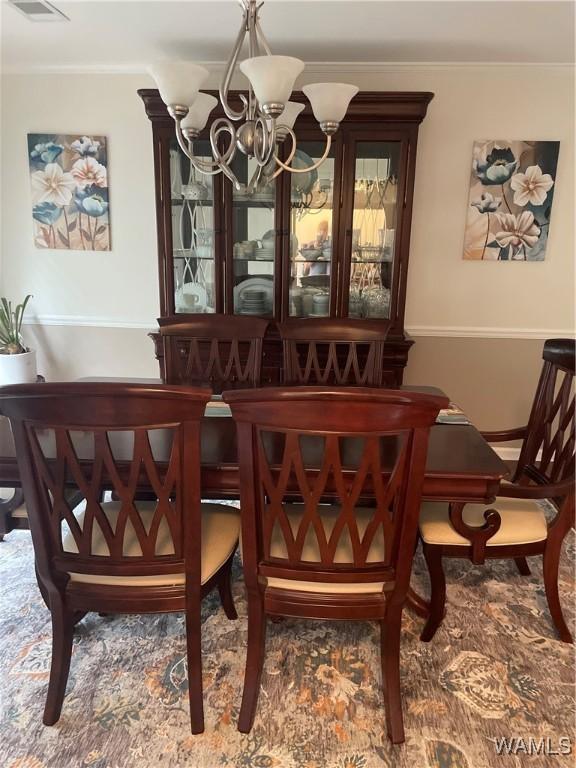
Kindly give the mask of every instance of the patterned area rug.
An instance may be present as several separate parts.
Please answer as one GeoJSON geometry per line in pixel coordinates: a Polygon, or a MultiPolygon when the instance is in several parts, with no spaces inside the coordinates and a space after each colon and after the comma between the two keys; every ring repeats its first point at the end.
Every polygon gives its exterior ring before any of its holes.
{"type": "MultiPolygon", "coordinates": [[[[377,627],[369,623],[336,623],[288,620],[269,625],[266,663],[255,726],[250,736],[239,734],[236,727],[242,685],[246,635],[246,608],[239,566],[234,589],[240,620],[228,622],[214,593],[203,604],[203,641],[206,732],[198,737],[190,735],[183,616],[179,615],[101,617],[90,613],[78,626],[67,692],[60,721],[52,728],[41,724],[49,667],[51,631],[49,617],[35,584],[32,548],[28,532],[14,531],[0,545],[0,656],[3,660],[0,708],[0,767],[5,768],[138,768],[149,767],[241,768],[524,768],[573,765],[573,757],[517,754],[498,756],[495,740],[506,737],[536,740],[536,748],[561,753],[560,736],[574,738],[574,649],[555,640],[546,605],[539,559],[531,559],[532,577],[520,577],[511,561],[479,567],[460,561],[447,562],[448,612],[444,625],[430,645],[419,642],[420,619],[405,614],[402,642],[402,676],[407,740],[404,746],[392,747],[385,734],[377,627]]],[[[573,621],[575,541],[573,531],[564,545],[560,593],[567,613],[573,621]]],[[[424,564],[419,555],[415,564],[414,586],[427,591],[424,564]]]]}

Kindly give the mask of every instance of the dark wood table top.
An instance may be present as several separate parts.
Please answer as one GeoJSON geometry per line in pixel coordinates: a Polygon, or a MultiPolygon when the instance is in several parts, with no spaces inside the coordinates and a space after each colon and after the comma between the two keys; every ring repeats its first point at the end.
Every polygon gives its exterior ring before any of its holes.
{"type": "MultiPolygon", "coordinates": [[[[437,424],[431,429],[424,492],[425,498],[470,501],[491,501],[496,494],[501,479],[508,475],[507,467],[473,425],[457,424],[437,424]]],[[[202,430],[202,473],[203,493],[205,497],[238,496],[239,486],[235,424],[230,416],[207,416],[204,420],[202,430]]],[[[20,482],[13,444],[7,419],[1,418],[0,423],[0,487],[18,487],[20,482]]],[[[82,380],[89,381],[108,381],[158,384],[160,379],[127,379],[98,377],[82,380]]],[[[345,465],[354,470],[354,446],[350,443],[349,449],[343,451],[345,465]]],[[[437,387],[404,386],[404,390],[443,394],[437,387]]],[[[78,451],[79,458],[84,451],[80,444],[78,451]]]]}

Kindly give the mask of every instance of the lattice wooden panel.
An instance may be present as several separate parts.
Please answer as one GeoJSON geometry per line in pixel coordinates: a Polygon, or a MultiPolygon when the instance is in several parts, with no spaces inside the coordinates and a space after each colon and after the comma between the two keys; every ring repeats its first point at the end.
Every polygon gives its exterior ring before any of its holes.
{"type": "Polygon", "coordinates": [[[304,436],[295,431],[273,432],[257,429],[257,457],[260,482],[260,512],[263,536],[262,553],[264,560],[278,565],[281,561],[271,552],[274,530],[280,529],[287,556],[283,564],[294,567],[311,563],[302,561],[304,547],[312,534],[319,556],[319,561],[324,569],[337,570],[344,567],[389,566],[394,560],[402,518],[402,511],[405,498],[410,442],[409,432],[394,433],[383,438],[379,435],[355,436],[361,447],[356,453],[357,461],[353,471],[343,463],[343,440],[351,439],[339,434],[329,434],[324,437],[320,460],[316,450],[314,458],[315,471],[307,470],[302,448],[304,436]],[[362,495],[372,494],[375,502],[367,525],[359,526],[357,512],[362,495]],[[270,464],[266,445],[271,440],[277,444],[279,439],[284,441],[281,466],[270,464]],[[321,504],[328,496],[337,507],[337,516],[328,530],[321,504]],[[393,442],[395,456],[392,466],[383,467],[383,440],[393,442]],[[294,515],[290,520],[286,500],[303,502],[303,511],[294,529],[294,515]],[[337,552],[344,539],[352,556],[349,564],[338,563],[337,552]],[[384,542],[377,559],[368,556],[375,542],[384,542]]]}
{"type": "Polygon", "coordinates": [[[225,341],[218,339],[205,340],[193,338],[177,338],[169,339],[174,345],[174,363],[176,370],[169,372],[170,379],[183,383],[204,383],[257,385],[260,350],[261,344],[258,339],[249,341],[234,339],[225,341]]]}
{"type": "Polygon", "coordinates": [[[172,553],[163,560],[182,560],[183,554],[182,515],[179,470],[181,448],[178,430],[153,430],[149,432],[162,432],[163,439],[168,441],[166,463],[155,462],[148,429],[136,429],[122,433],[96,429],[82,433],[82,452],[78,447],[77,433],[62,427],[49,428],[53,440],[47,440],[46,430],[29,425],[27,429],[31,448],[33,468],[43,490],[41,502],[50,521],[50,530],[54,552],[71,561],[95,557],[96,553],[92,551],[94,531],[99,529],[108,551],[106,560],[109,565],[131,562],[146,563],[159,561],[159,531],[167,525],[173,546],[172,553]],[[137,489],[143,486],[152,488],[157,500],[152,514],[145,515],[136,502],[137,489]],[[106,514],[102,501],[104,488],[112,490],[119,502],[117,515],[106,514]],[[74,513],[69,500],[75,488],[86,502],[82,516],[74,513]],[[63,534],[66,529],[70,531],[78,551],[74,553],[63,550],[63,534]],[[140,555],[124,555],[128,529],[140,555]],[[111,442],[117,445],[123,443],[122,459],[116,457],[111,442]],[[88,446],[91,456],[88,460],[84,455],[88,446]],[[53,450],[49,452],[46,447],[50,442],[53,450]]]}
{"type": "Polygon", "coordinates": [[[538,407],[535,423],[531,427],[529,460],[535,465],[541,474],[553,482],[561,480],[574,471],[575,450],[575,410],[574,377],[572,373],[564,371],[551,363],[547,362],[544,367],[537,397],[538,407]],[[541,458],[537,456],[541,450],[541,458]]]}
{"type": "Polygon", "coordinates": [[[382,374],[383,342],[341,342],[312,341],[302,342],[289,340],[285,341],[286,355],[287,383],[308,384],[331,384],[356,386],[377,386],[381,384],[382,374]]]}

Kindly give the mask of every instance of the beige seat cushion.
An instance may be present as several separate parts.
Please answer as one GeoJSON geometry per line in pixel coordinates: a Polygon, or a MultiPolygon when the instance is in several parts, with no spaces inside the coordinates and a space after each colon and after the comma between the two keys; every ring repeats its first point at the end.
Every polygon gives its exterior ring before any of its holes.
{"type": "MultiPolygon", "coordinates": [[[[201,584],[205,583],[213,576],[234,550],[238,540],[240,528],[240,517],[239,510],[233,507],[219,504],[202,503],[201,584]]],[[[185,578],[184,573],[164,574],[149,576],[112,576],[84,574],[71,572],[70,576],[72,581],[110,585],[142,587],[152,587],[184,584],[185,578]]],[[[167,555],[175,553],[173,543],[167,523],[163,521],[159,528],[157,540],[156,555],[167,555]]],[[[123,550],[123,555],[138,557],[142,553],[135,531],[129,522],[126,527],[123,550]]],[[[92,554],[108,557],[109,552],[105,539],[99,527],[95,522],[92,535],[92,554]]],[[[156,506],[155,501],[136,503],[146,530],[149,530],[156,506]]],[[[106,502],[101,505],[113,529],[120,510],[120,502],[106,502]]],[[[63,549],[67,552],[79,552],[72,534],[67,533],[63,540],[63,549]]],[[[84,512],[80,512],[77,517],[81,526],[83,522],[84,512]]]]}
{"type": "MultiPolygon", "coordinates": [[[[382,593],[383,582],[352,583],[311,582],[268,577],[267,586],[274,588],[313,592],[345,594],[354,593],[382,593]]],[[[336,563],[352,563],[352,546],[347,527],[341,533],[334,559],[336,563]]],[[[304,543],[302,561],[320,563],[320,554],[314,529],[310,527],[304,543]]],[[[367,558],[367,562],[381,562],[384,557],[384,541],[381,525],[374,536],[367,558]]],[[[332,505],[320,505],[319,510],[328,539],[339,513],[339,507],[332,505]]],[[[271,557],[286,558],[287,554],[284,537],[277,522],[273,530],[271,546],[271,557]]],[[[286,504],[285,510],[293,532],[295,536],[305,509],[303,504],[286,504]]],[[[358,508],[355,510],[360,539],[362,537],[376,510],[367,508],[358,508]]]]}
{"type": "MultiPolygon", "coordinates": [[[[497,509],[501,517],[501,526],[494,536],[488,540],[487,546],[519,545],[541,541],[547,538],[547,523],[542,509],[535,501],[498,497],[493,504],[467,504],[463,511],[463,519],[466,524],[472,526],[482,526],[484,522],[484,512],[488,509],[497,509]]],[[[469,546],[470,542],[454,530],[449,519],[448,504],[443,502],[425,502],[422,506],[420,516],[420,531],[422,539],[429,544],[461,546],[469,546]]]]}

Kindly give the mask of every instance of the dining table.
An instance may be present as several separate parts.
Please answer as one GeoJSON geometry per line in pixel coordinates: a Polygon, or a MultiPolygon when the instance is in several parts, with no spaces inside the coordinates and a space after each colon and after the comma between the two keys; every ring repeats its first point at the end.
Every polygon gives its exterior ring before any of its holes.
{"type": "MultiPolygon", "coordinates": [[[[423,499],[456,503],[492,503],[496,497],[501,481],[509,475],[509,469],[473,424],[464,418],[453,423],[442,423],[440,414],[438,422],[431,427],[423,489],[423,499]]],[[[226,404],[216,397],[207,407],[201,430],[201,471],[202,497],[206,499],[240,499],[240,478],[238,461],[235,423],[226,404]]],[[[11,520],[11,513],[23,500],[17,462],[9,425],[7,418],[0,418],[0,488],[14,488],[15,492],[11,499],[0,502],[0,536],[19,525],[11,520]]],[[[161,379],[143,378],[90,377],[79,381],[158,385],[161,379]]],[[[342,462],[345,474],[355,472],[355,454],[359,447],[351,439],[347,446],[344,438],[342,462]]],[[[427,602],[415,593],[410,594],[410,607],[422,616],[428,616],[427,602]]],[[[445,395],[440,389],[430,386],[401,386],[403,391],[445,395]]],[[[274,451],[278,451],[278,464],[281,464],[281,443],[269,447],[274,465],[274,451]]],[[[90,446],[83,446],[80,438],[77,453],[80,460],[90,446]]],[[[154,454],[161,460],[162,445],[160,441],[154,454]]],[[[390,456],[390,467],[394,461],[390,456]]],[[[302,456],[306,462],[305,450],[302,456]]]]}

